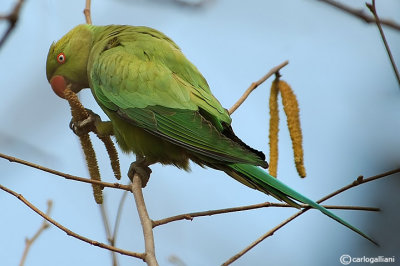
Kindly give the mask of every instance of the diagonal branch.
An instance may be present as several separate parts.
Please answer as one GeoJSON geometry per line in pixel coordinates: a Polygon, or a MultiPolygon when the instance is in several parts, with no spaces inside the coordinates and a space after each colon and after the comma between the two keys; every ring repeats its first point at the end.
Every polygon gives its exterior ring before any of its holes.
{"type": "MultiPolygon", "coordinates": [[[[105,204],[105,198],[103,198],[103,202],[99,206],[101,214],[104,227],[106,235],[108,242],[111,246],[115,246],[115,242],[111,232],[109,220],[105,204]]],[[[117,266],[118,264],[117,254],[115,252],[111,252],[112,264],[113,266],[117,266]]]]}
{"type": "Polygon", "coordinates": [[[284,62],[273,68],[265,75],[260,79],[257,81],[252,83],[250,86],[239,99],[228,111],[231,116],[236,110],[247,98],[253,90],[254,90],[260,85],[268,79],[269,77],[278,72],[278,71],[289,63],[288,61],[284,61],[284,62]]]}
{"type": "MultiPolygon", "coordinates": [[[[246,253],[258,244],[267,238],[271,236],[278,230],[290,222],[310,209],[310,207],[307,207],[298,212],[281,223],[260,237],[244,249],[236,254],[221,265],[229,265],[235,261],[246,253]]],[[[400,173],[400,168],[398,168],[387,172],[364,179],[363,176],[360,176],[354,181],[348,185],[343,187],[340,189],[324,197],[317,201],[318,204],[341,193],[349,189],[365,183],[373,181],[393,174],[400,173]]]]}
{"type": "MultiPolygon", "coordinates": [[[[25,264],[25,261],[31,246],[40,235],[45,230],[50,226],[46,219],[44,219],[40,227],[33,237],[29,239],[27,237],[26,242],[26,243],[24,251],[19,265],[22,266],[25,264]]],[[[47,208],[46,215],[50,215],[50,214],[52,207],[52,202],[53,201],[49,200],[47,202],[47,208]]]]}
{"type": "MultiPolygon", "coordinates": [[[[195,212],[177,215],[154,221],[153,222],[153,228],[162,225],[172,222],[182,220],[192,220],[196,217],[209,216],[227,213],[243,211],[257,209],[261,208],[276,207],[282,207],[295,208],[289,204],[283,203],[277,203],[265,202],[257,204],[238,207],[229,208],[213,210],[199,212],[195,212]]],[[[380,211],[380,209],[373,207],[351,206],[324,205],[325,208],[330,209],[351,210],[374,211],[380,211]]],[[[305,204],[300,205],[303,209],[309,206],[305,204]]]]}
{"type": "Polygon", "coordinates": [[[115,220],[114,228],[112,237],[113,243],[115,243],[120,223],[120,218],[121,220],[123,206],[125,201],[128,194],[127,191],[124,191],[124,192],[119,203],[119,204],[116,217],[115,220]]]}
{"type": "Polygon", "coordinates": [[[376,24],[378,28],[385,47],[391,63],[393,69],[398,82],[400,87],[400,75],[395,62],[389,46],[387,42],[386,38],[381,25],[382,22],[378,16],[376,9],[375,0],[372,0],[372,5],[367,3],[366,4],[366,5],[374,16],[375,18],[376,24]]]}
{"type": "Polygon", "coordinates": [[[81,182],[100,185],[103,187],[115,188],[130,191],[132,187],[118,183],[111,183],[79,177],[68,174],[55,170],[36,164],[27,161],[14,157],[4,154],[0,153],[0,158],[6,159],[6,160],[24,165],[58,176],[62,177],[69,180],[73,180],[81,182]]]}
{"type": "MultiPolygon", "coordinates": [[[[324,3],[325,3],[341,10],[349,14],[359,18],[365,22],[368,23],[376,23],[376,21],[373,17],[368,15],[361,9],[352,8],[341,3],[331,0],[317,0],[324,3]]],[[[400,31],[400,24],[398,24],[392,20],[387,19],[386,19],[379,20],[381,24],[389,27],[393,29],[398,30],[400,31]]]]}
{"type": "Polygon", "coordinates": [[[21,7],[24,1],[25,0],[18,0],[18,1],[14,7],[14,8],[10,14],[4,16],[0,16],[0,20],[6,20],[9,22],[9,26],[0,41],[0,47],[1,47],[9,36],[13,29],[14,29],[19,17],[19,12],[20,14],[21,7]]]}
{"type": "Polygon", "coordinates": [[[90,244],[98,247],[119,253],[123,255],[139,258],[143,260],[145,259],[145,253],[139,253],[125,250],[108,245],[82,236],[70,230],[54,220],[44,213],[37,208],[20,194],[19,194],[12,190],[5,187],[0,184],[0,189],[14,196],[21,201],[27,206],[46,220],[55,226],[63,231],[68,235],[90,244]]]}

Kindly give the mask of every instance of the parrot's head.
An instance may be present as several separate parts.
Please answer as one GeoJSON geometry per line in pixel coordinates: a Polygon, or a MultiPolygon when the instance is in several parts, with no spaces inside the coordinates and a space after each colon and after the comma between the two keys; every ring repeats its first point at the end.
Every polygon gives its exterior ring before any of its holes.
{"type": "Polygon", "coordinates": [[[87,65],[89,56],[93,43],[93,33],[89,25],[78,25],[65,35],[57,42],[52,44],[49,50],[46,65],[46,70],[47,78],[53,89],[56,94],[64,99],[64,90],[68,87],[77,94],[81,89],[89,87],[87,73],[87,65]]]}

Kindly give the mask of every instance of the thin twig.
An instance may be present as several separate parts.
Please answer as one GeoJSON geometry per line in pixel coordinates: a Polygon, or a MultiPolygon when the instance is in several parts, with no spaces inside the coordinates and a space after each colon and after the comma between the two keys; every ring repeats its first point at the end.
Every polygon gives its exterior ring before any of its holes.
{"type": "MultiPolygon", "coordinates": [[[[267,238],[271,236],[278,230],[296,218],[310,209],[310,207],[306,207],[292,216],[287,219],[269,231],[260,237],[244,249],[236,254],[221,265],[229,265],[235,261],[246,253],[258,244],[267,238]]],[[[349,189],[365,183],[369,182],[391,175],[396,173],[400,173],[400,168],[393,170],[377,175],[364,179],[361,175],[354,181],[348,185],[343,187],[340,189],[324,197],[317,201],[318,204],[341,193],[349,189]]]]}
{"type": "Polygon", "coordinates": [[[144,259],[148,266],[157,266],[158,264],[155,255],[155,250],[152,222],[148,214],[143,196],[142,189],[142,182],[140,177],[136,174],[134,174],[131,187],[132,192],[134,196],[137,209],[142,226],[143,233],[145,244],[145,257],[144,259]]]}
{"type": "Polygon", "coordinates": [[[124,203],[128,194],[128,191],[124,191],[124,192],[119,203],[119,204],[115,221],[113,233],[112,238],[114,243],[116,242],[116,238],[118,234],[119,224],[120,226],[120,220],[122,215],[122,211],[124,203]]]}
{"type": "Polygon", "coordinates": [[[73,180],[86,183],[102,185],[100,186],[104,187],[115,188],[124,190],[129,191],[131,191],[131,187],[127,185],[125,185],[118,183],[111,183],[94,180],[89,179],[75,176],[58,171],[39,165],[14,157],[0,153],[0,158],[3,158],[11,162],[13,162],[28,166],[42,171],[50,173],[54,175],[62,177],[66,179],[73,180]]]}
{"type": "MultiPolygon", "coordinates": [[[[376,20],[372,17],[365,13],[363,9],[360,9],[352,8],[341,3],[335,1],[329,0],[319,0],[317,1],[323,2],[339,9],[345,12],[361,19],[365,22],[368,23],[376,23],[376,20]]],[[[400,30],[400,24],[398,24],[392,20],[386,19],[381,19],[380,22],[381,24],[389,27],[396,30],[400,30]]]]}
{"type": "MultiPolygon", "coordinates": [[[[105,198],[103,198],[103,203],[99,205],[100,210],[104,227],[105,229],[106,235],[108,242],[111,246],[115,246],[114,238],[113,238],[109,221],[105,204],[105,198]]],[[[116,253],[111,251],[112,264],[113,266],[117,266],[118,264],[117,254],[116,253]]]]}
{"type": "Polygon", "coordinates": [[[236,110],[247,98],[254,89],[255,89],[264,82],[271,76],[277,72],[289,63],[288,61],[284,61],[284,62],[277,66],[276,66],[273,68],[265,75],[260,79],[257,81],[252,83],[250,86],[239,99],[228,111],[230,115],[234,113],[236,110]]]}
{"type": "MultiPolygon", "coordinates": [[[[183,220],[192,220],[196,217],[209,216],[220,214],[256,209],[262,208],[275,207],[284,207],[295,208],[289,204],[283,203],[277,203],[265,202],[263,203],[245,206],[221,209],[189,213],[183,214],[165,218],[159,220],[153,221],[153,228],[161,225],[176,221],[183,220]]],[[[328,209],[352,210],[375,211],[380,211],[380,209],[374,207],[352,206],[348,206],[326,205],[322,205],[328,209]]],[[[309,207],[308,205],[303,204],[299,205],[303,208],[309,207]]]]}
{"type": "Polygon", "coordinates": [[[91,15],[91,0],[86,0],[85,10],[84,8],[83,12],[85,16],[86,22],[88,24],[92,24],[91,15]]]}
{"type": "MultiPolygon", "coordinates": [[[[111,236],[111,231],[108,217],[105,205],[105,202],[102,203],[104,204],[100,204],[99,207],[101,214],[105,230],[107,239],[110,242],[111,236]]],[[[111,243],[109,244],[113,245],[113,243],[111,243]]]]}
{"type": "Polygon", "coordinates": [[[22,0],[18,0],[10,14],[4,16],[0,16],[0,20],[7,20],[9,23],[9,27],[8,27],[0,41],[0,49],[1,47],[9,36],[13,29],[14,29],[19,18],[19,14],[21,9],[21,7],[24,1],[22,0]]]}
{"type": "Polygon", "coordinates": [[[0,189],[14,196],[21,201],[27,206],[46,220],[55,226],[63,231],[68,235],[85,242],[98,247],[120,253],[120,254],[138,258],[144,260],[146,254],[142,253],[139,253],[125,250],[108,245],[91,239],[85,237],[78,234],[63,226],[38,209],[21,195],[12,190],[5,187],[0,184],[0,189]]]}
{"type": "MultiPolygon", "coordinates": [[[[29,239],[27,238],[25,241],[25,248],[19,265],[22,266],[26,263],[25,262],[27,256],[30,249],[30,248],[36,239],[40,236],[42,232],[48,228],[49,228],[50,224],[48,223],[46,219],[44,219],[41,225],[38,230],[34,235],[33,237],[29,239]]],[[[46,215],[49,216],[52,208],[52,201],[50,200],[47,201],[47,206],[46,215]]]]}
{"type": "Polygon", "coordinates": [[[381,21],[378,16],[376,9],[375,0],[372,0],[372,5],[368,3],[366,3],[366,5],[374,16],[375,18],[376,24],[378,28],[382,39],[384,44],[391,63],[392,65],[392,67],[395,73],[395,75],[400,87],[400,75],[395,62],[389,46],[386,39],[385,35],[381,26],[381,21]]]}

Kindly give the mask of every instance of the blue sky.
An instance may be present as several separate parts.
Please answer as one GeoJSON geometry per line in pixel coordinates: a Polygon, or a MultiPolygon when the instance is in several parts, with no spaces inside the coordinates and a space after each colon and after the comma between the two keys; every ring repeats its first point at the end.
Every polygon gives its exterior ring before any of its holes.
{"type": "MultiPolygon", "coordinates": [[[[122,1],[97,0],[93,2],[92,18],[95,25],[115,24],[144,25],[158,29],[172,38],[206,78],[214,94],[228,109],[249,85],[260,78],[272,67],[286,60],[291,62],[280,72],[297,94],[301,111],[307,178],[301,180],[296,173],[285,119],[281,116],[278,175],[280,180],[313,199],[317,199],[351,182],[359,175],[370,176],[399,167],[400,91],[378,32],[377,28],[316,1],[240,1],[216,0],[200,9],[183,8],[160,1],[122,1]]],[[[77,24],[84,23],[83,11],[84,0],[26,1],[17,27],[0,51],[0,85],[2,92],[0,99],[0,152],[78,176],[88,176],[78,139],[68,128],[70,117],[68,104],[52,92],[45,75],[45,62],[49,46],[77,24]]],[[[382,245],[379,249],[354,233],[316,211],[310,211],[285,227],[237,261],[235,265],[339,265],[339,257],[343,254],[354,256],[400,256],[398,249],[400,236],[398,208],[400,183],[396,175],[348,191],[326,202],[332,204],[376,206],[384,209],[380,214],[357,211],[334,211],[339,215],[376,239],[382,245]]],[[[295,212],[291,209],[264,209],[177,222],[155,229],[156,252],[160,265],[172,265],[167,259],[172,255],[177,256],[188,265],[218,265],[295,212]]],[[[150,216],[155,219],[187,212],[254,204],[274,199],[244,186],[222,173],[193,165],[190,174],[169,166],[154,165],[151,179],[144,193],[150,216]]],[[[92,198],[90,186],[65,180],[30,168],[0,160],[1,184],[22,194],[39,208],[45,211],[48,198],[54,201],[52,217],[72,230],[99,241],[106,241],[98,207],[92,198]]],[[[52,226],[37,240],[29,254],[26,265],[111,265],[109,252],[71,238],[52,226]]],[[[16,265],[24,249],[24,239],[34,234],[41,222],[41,218],[8,194],[0,191],[1,213],[0,265],[16,265]]],[[[237,135],[251,146],[268,153],[268,103],[270,79],[254,92],[240,109],[233,114],[233,127],[237,135]]],[[[124,210],[116,246],[135,251],[143,251],[142,233],[132,197],[128,197],[124,210]]],[[[376,1],[380,16],[399,20],[400,3],[394,0],[376,1]]],[[[114,182],[104,148],[98,140],[94,141],[104,181],[114,182]]],[[[395,61],[400,60],[400,33],[384,27],[395,61]]],[[[122,191],[105,190],[108,211],[113,222],[122,191]]],[[[87,90],[80,96],[84,105],[105,117],[87,90]]],[[[142,261],[119,255],[121,265],[143,265],[142,261]]],[[[121,154],[121,169],[126,172],[134,156],[121,154]]],[[[14,1],[6,0],[0,12],[10,10],[14,1]]],[[[364,8],[364,1],[352,1],[352,6],[364,8]]],[[[0,30],[4,30],[7,24],[1,23],[0,30]]]]}

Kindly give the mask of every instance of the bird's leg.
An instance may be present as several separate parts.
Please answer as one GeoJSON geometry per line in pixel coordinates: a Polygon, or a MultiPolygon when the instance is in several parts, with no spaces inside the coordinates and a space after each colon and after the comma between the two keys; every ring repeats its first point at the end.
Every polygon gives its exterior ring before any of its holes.
{"type": "Polygon", "coordinates": [[[145,157],[137,155],[136,157],[136,161],[132,163],[131,163],[130,167],[128,171],[128,176],[131,181],[133,181],[134,174],[138,174],[141,179],[142,183],[142,188],[146,187],[148,180],[149,182],[150,175],[152,171],[148,166],[154,163],[148,161],[145,157]]]}
{"type": "Polygon", "coordinates": [[[77,135],[79,136],[90,132],[94,132],[100,136],[107,136],[114,135],[113,128],[113,127],[110,121],[107,121],[103,122],[100,117],[100,116],[95,113],[89,109],[85,109],[89,116],[85,119],[77,122],[71,121],[69,125],[70,129],[77,135]]]}
{"type": "Polygon", "coordinates": [[[109,136],[113,136],[114,135],[114,131],[113,126],[111,121],[102,121],[100,120],[95,122],[96,131],[95,131],[97,135],[98,135],[102,137],[109,136]]]}

